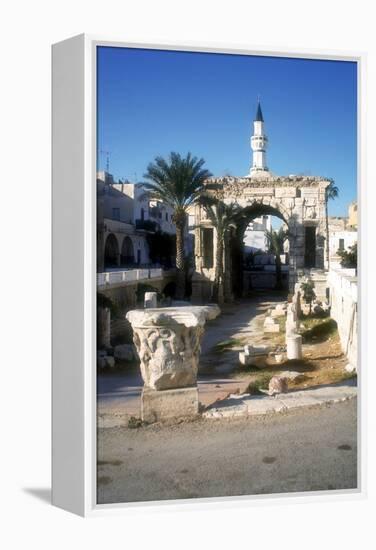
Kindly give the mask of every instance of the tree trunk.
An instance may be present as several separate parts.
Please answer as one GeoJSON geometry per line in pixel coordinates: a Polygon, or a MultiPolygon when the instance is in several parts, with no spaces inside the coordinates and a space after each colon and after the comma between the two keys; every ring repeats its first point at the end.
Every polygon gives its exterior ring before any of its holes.
{"type": "Polygon", "coordinates": [[[215,279],[214,281],[212,298],[214,302],[219,303],[223,303],[223,237],[217,235],[216,257],[215,264],[215,279]]]}
{"type": "MultiPolygon", "coordinates": [[[[325,204],[326,224],[326,257],[326,267],[329,271],[330,265],[330,260],[329,256],[330,252],[329,233],[328,209],[328,200],[327,191],[325,191],[326,195],[325,196],[325,204]]],[[[325,266],[325,261],[324,264],[325,266]]]]}
{"type": "Polygon", "coordinates": [[[231,237],[228,231],[226,234],[224,245],[225,264],[224,265],[224,302],[233,302],[232,281],[232,271],[230,247],[230,241],[231,237]]]}
{"type": "Polygon", "coordinates": [[[281,259],[279,254],[277,254],[275,258],[276,274],[276,282],[275,289],[278,290],[282,290],[283,287],[282,282],[282,276],[281,259]]]}
{"type": "Polygon", "coordinates": [[[176,258],[177,278],[176,299],[180,300],[184,299],[185,295],[185,282],[184,259],[184,229],[185,223],[181,220],[176,220],[176,258]]]}

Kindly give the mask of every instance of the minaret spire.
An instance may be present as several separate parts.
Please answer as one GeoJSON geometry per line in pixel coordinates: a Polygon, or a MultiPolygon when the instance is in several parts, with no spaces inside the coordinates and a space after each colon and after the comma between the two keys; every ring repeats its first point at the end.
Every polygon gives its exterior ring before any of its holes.
{"type": "Polygon", "coordinates": [[[260,96],[258,96],[258,103],[255,120],[256,121],[264,122],[263,116],[261,108],[260,100],[260,96]]]}
{"type": "Polygon", "coordinates": [[[257,108],[255,117],[253,123],[253,134],[251,138],[251,148],[253,152],[253,158],[249,176],[253,177],[265,175],[263,174],[268,171],[266,163],[266,150],[268,142],[268,139],[264,131],[264,120],[260,100],[260,96],[258,96],[257,108]]]}

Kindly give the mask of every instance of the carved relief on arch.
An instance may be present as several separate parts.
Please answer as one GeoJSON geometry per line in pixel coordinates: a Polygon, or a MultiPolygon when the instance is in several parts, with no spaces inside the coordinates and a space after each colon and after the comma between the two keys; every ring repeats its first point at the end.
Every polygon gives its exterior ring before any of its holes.
{"type": "Polygon", "coordinates": [[[273,198],[270,203],[270,207],[274,208],[283,218],[287,221],[289,217],[291,214],[287,208],[283,205],[282,201],[275,198],[273,198]]]}

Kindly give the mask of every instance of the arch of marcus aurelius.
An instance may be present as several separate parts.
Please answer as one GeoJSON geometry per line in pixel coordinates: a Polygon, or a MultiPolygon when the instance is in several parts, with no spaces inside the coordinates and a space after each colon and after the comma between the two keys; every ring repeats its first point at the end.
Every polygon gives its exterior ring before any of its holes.
{"type": "MultiPolygon", "coordinates": [[[[307,271],[314,272],[327,269],[328,265],[327,250],[328,229],[327,220],[327,187],[332,183],[331,179],[321,177],[303,176],[276,176],[269,171],[266,164],[267,137],[264,131],[264,122],[260,104],[257,109],[251,141],[253,160],[249,174],[244,177],[212,177],[205,182],[206,193],[228,203],[236,203],[242,211],[241,221],[226,242],[224,254],[224,295],[226,302],[232,299],[234,288],[241,290],[241,276],[237,281],[234,266],[237,260],[234,252],[241,245],[246,227],[254,219],[264,215],[273,215],[279,217],[288,228],[289,288],[293,289],[300,276],[306,275],[307,271]]],[[[192,300],[198,302],[210,301],[211,289],[214,278],[214,261],[216,249],[216,233],[206,215],[205,209],[197,203],[194,207],[195,223],[195,270],[192,282],[192,300]]]]}

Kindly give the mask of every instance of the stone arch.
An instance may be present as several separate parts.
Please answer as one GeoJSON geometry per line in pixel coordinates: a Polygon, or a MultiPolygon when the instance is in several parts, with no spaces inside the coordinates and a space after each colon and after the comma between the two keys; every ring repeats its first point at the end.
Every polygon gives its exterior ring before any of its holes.
{"type": "Polygon", "coordinates": [[[107,237],[105,242],[104,257],[104,267],[106,268],[115,267],[119,266],[120,257],[119,250],[119,246],[118,241],[114,233],[110,233],[107,237]]]}
{"type": "Polygon", "coordinates": [[[275,216],[279,218],[285,223],[289,226],[289,213],[278,201],[274,201],[270,204],[266,204],[261,201],[253,201],[243,206],[244,205],[238,205],[242,207],[242,213],[247,220],[248,218],[248,223],[254,219],[263,215],[270,215],[275,216]]]}
{"type": "MultiPolygon", "coordinates": [[[[248,277],[244,278],[246,272],[244,265],[244,244],[243,242],[245,231],[251,221],[264,215],[274,216],[280,219],[289,229],[289,212],[277,201],[271,201],[271,204],[266,204],[262,201],[258,200],[248,201],[239,214],[240,220],[236,228],[231,235],[229,244],[230,254],[227,261],[227,271],[231,272],[226,274],[230,280],[228,284],[232,294],[238,297],[242,296],[244,291],[246,292],[249,288],[253,288],[252,278],[250,272],[248,272],[248,277]]],[[[269,284],[276,284],[270,281],[269,284]]],[[[270,280],[270,272],[268,277],[270,280]]]]}
{"type": "Polygon", "coordinates": [[[134,247],[132,239],[129,236],[125,236],[122,243],[121,252],[121,265],[128,266],[134,264],[135,260],[134,247]]]}
{"type": "MultiPolygon", "coordinates": [[[[326,190],[331,180],[324,178],[312,176],[275,176],[269,173],[262,176],[246,177],[216,177],[208,179],[205,185],[206,193],[228,204],[235,203],[241,207],[249,221],[261,214],[268,214],[276,216],[283,220],[287,225],[289,230],[289,286],[292,291],[295,283],[308,269],[324,269],[327,264],[327,259],[325,255],[325,240],[327,236],[326,190]],[[307,262],[307,249],[314,249],[314,262],[307,262]],[[315,228],[314,240],[310,239],[313,233],[311,227],[315,228]]],[[[214,279],[214,268],[210,267],[206,261],[205,244],[205,231],[211,227],[204,210],[201,206],[197,205],[195,209],[196,226],[195,235],[195,272],[192,279],[193,295],[193,300],[200,302],[210,300],[210,289],[214,279]]],[[[224,268],[228,273],[228,261],[225,253],[224,268]]],[[[216,238],[214,230],[213,248],[216,249],[216,238]]],[[[226,272],[224,284],[226,288],[226,272]]]]}

